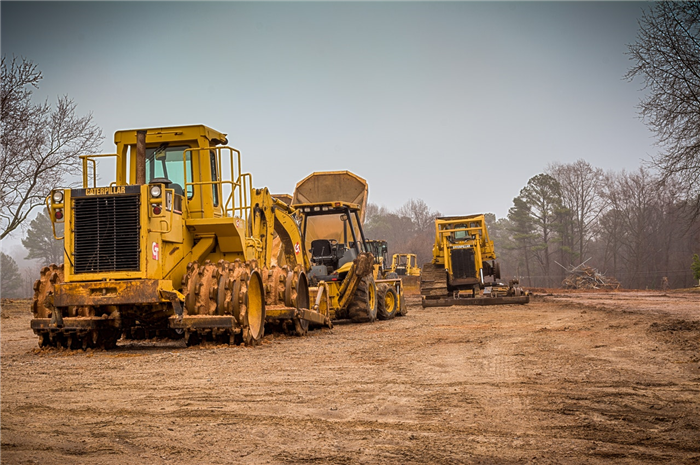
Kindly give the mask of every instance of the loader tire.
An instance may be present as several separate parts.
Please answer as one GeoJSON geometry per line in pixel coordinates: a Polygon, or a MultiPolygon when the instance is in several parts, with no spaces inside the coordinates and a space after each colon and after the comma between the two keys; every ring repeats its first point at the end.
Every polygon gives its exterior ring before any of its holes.
{"type": "Polygon", "coordinates": [[[392,319],[398,314],[399,301],[397,297],[396,292],[393,287],[391,287],[385,284],[379,284],[377,291],[377,317],[381,320],[387,320],[392,319]]]}
{"type": "Polygon", "coordinates": [[[374,322],[377,317],[377,287],[371,274],[362,278],[356,290],[352,300],[348,308],[348,317],[355,322],[374,322]]]}

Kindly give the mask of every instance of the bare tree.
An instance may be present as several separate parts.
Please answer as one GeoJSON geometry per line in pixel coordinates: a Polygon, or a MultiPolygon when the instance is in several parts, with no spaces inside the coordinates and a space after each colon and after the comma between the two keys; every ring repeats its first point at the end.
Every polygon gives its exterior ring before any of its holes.
{"type": "Polygon", "coordinates": [[[558,181],[561,189],[561,197],[563,205],[569,212],[573,225],[572,235],[574,239],[574,248],[579,261],[584,260],[592,235],[591,228],[603,211],[605,204],[605,200],[600,194],[603,183],[603,173],[601,169],[593,167],[582,158],[571,164],[561,164],[557,163],[550,165],[547,171],[558,181]]]}
{"type": "Polygon", "coordinates": [[[653,233],[654,224],[653,220],[654,210],[658,208],[658,201],[659,193],[656,188],[656,181],[652,173],[644,168],[640,168],[636,171],[629,173],[625,172],[612,176],[611,182],[606,193],[611,205],[612,209],[619,213],[618,219],[622,221],[623,234],[619,236],[621,248],[621,257],[626,268],[622,277],[625,282],[636,288],[641,287],[645,281],[645,273],[649,273],[653,262],[652,251],[656,243],[653,233]]]}
{"type": "Polygon", "coordinates": [[[419,264],[431,261],[435,230],[434,222],[435,216],[440,216],[440,212],[431,210],[423,200],[415,200],[411,199],[398,209],[394,211],[390,211],[384,207],[370,203],[367,207],[364,231],[368,238],[386,240],[388,244],[389,253],[416,253],[419,264]]]}
{"type": "Polygon", "coordinates": [[[641,115],[656,135],[662,152],[653,160],[660,169],[664,180],[671,176],[679,176],[696,198],[696,214],[700,212],[700,1],[679,2],[657,2],[649,11],[644,13],[640,22],[640,29],[636,42],[629,46],[629,54],[635,63],[625,77],[631,81],[638,76],[643,80],[647,95],[639,105],[641,115]]]}
{"type": "Polygon", "coordinates": [[[434,222],[436,217],[440,215],[440,212],[430,210],[429,206],[421,199],[416,200],[410,199],[398,210],[397,214],[410,218],[415,229],[421,231],[429,231],[434,232],[434,222]]]}
{"type": "Polygon", "coordinates": [[[79,154],[92,153],[97,151],[103,140],[102,132],[93,122],[92,115],[77,116],[75,102],[66,96],[59,97],[54,109],[46,102],[37,104],[32,101],[33,90],[37,88],[42,75],[35,64],[23,58],[9,61],[3,55],[2,66],[0,160],[0,239],[4,238],[22,224],[36,207],[44,204],[45,198],[53,187],[58,186],[66,176],[79,173],[80,165],[79,154]]]}

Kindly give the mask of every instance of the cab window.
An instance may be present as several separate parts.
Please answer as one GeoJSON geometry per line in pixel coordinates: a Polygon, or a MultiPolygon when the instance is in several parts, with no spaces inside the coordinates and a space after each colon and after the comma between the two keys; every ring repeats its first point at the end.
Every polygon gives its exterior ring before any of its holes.
{"type": "MultiPolygon", "coordinates": [[[[184,170],[187,169],[188,177],[189,181],[193,181],[191,157],[191,153],[187,152],[186,157],[183,164],[183,152],[190,147],[183,146],[169,147],[163,145],[156,148],[150,148],[146,149],[147,183],[156,178],[166,178],[171,182],[170,187],[179,195],[184,195],[183,187],[185,183],[185,174],[184,170]]],[[[193,191],[192,186],[187,186],[187,196],[190,200],[193,195],[193,191]]]]}

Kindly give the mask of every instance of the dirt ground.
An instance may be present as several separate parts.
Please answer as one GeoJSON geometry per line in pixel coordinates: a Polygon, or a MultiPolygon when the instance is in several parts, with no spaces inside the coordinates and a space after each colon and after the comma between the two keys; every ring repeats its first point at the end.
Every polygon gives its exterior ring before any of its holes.
{"type": "Polygon", "coordinates": [[[1,463],[121,464],[128,463],[442,463],[700,463],[700,292],[690,290],[665,294],[649,292],[568,293],[540,294],[527,306],[423,308],[411,297],[409,315],[395,320],[312,331],[304,338],[269,336],[256,348],[217,346],[186,348],[182,342],[124,342],[112,351],[37,350],[37,339],[29,329],[30,314],[28,301],[2,301],[1,463]]]}

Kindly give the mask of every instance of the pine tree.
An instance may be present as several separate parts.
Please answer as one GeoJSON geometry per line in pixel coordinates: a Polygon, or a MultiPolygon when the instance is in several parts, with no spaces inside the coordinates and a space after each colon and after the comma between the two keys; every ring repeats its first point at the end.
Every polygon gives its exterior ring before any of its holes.
{"type": "Polygon", "coordinates": [[[1,252],[0,253],[0,296],[4,298],[14,298],[18,297],[22,286],[22,278],[17,264],[13,258],[1,252]]]}
{"type": "Polygon", "coordinates": [[[25,258],[31,260],[39,260],[41,265],[58,264],[63,263],[63,241],[59,241],[54,238],[50,217],[47,209],[44,209],[37,214],[35,219],[31,221],[26,237],[22,241],[23,246],[30,252],[25,258]]]}

